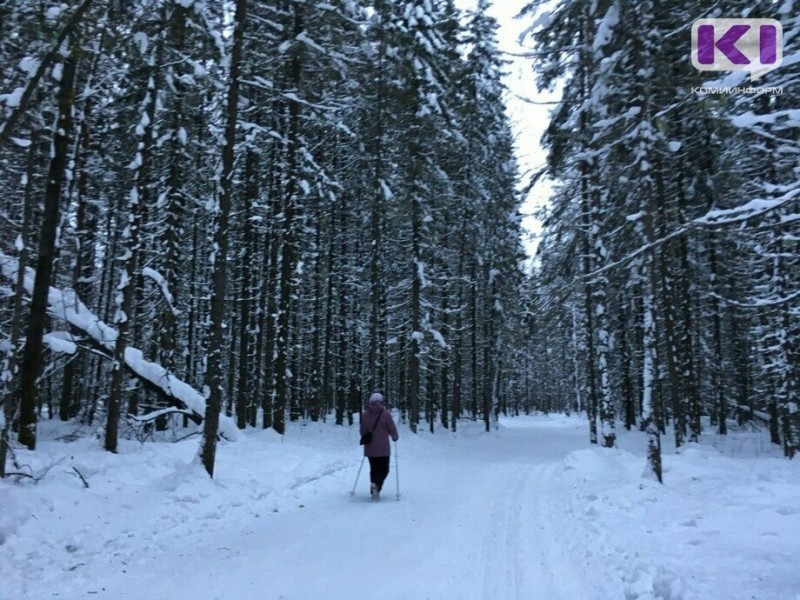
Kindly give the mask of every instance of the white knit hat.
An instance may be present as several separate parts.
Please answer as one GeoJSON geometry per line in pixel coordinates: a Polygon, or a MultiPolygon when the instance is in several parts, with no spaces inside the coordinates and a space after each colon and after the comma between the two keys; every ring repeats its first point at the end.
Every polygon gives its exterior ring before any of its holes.
{"type": "Polygon", "coordinates": [[[369,399],[370,402],[383,402],[384,400],[383,395],[378,392],[373,392],[369,399]]]}

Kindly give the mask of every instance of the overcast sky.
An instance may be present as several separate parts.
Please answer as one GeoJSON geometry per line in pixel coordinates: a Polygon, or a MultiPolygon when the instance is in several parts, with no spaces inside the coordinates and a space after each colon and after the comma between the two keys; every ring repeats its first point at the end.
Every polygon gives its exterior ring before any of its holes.
{"type": "MultiPolygon", "coordinates": [[[[529,0],[496,0],[490,12],[500,22],[499,45],[502,50],[509,53],[506,58],[514,62],[508,67],[507,83],[510,93],[506,102],[517,140],[517,155],[522,173],[526,182],[530,172],[540,169],[545,164],[545,155],[539,141],[548,123],[550,105],[534,105],[521,99],[526,98],[541,102],[553,101],[553,97],[546,95],[538,96],[531,60],[512,56],[526,51],[517,41],[520,35],[531,23],[532,18],[513,19],[529,0]]],[[[523,207],[523,213],[530,213],[538,206],[546,203],[550,190],[549,182],[537,184],[523,207]]],[[[526,227],[534,237],[539,230],[538,221],[528,216],[525,220],[526,227]]],[[[476,0],[456,0],[457,5],[463,9],[474,9],[476,0]]],[[[526,245],[530,253],[535,252],[536,240],[532,239],[526,245]]]]}

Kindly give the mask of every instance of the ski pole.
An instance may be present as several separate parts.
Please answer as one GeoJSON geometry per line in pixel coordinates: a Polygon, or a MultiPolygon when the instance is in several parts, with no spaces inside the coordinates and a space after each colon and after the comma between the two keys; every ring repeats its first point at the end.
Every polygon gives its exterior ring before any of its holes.
{"type": "Polygon", "coordinates": [[[362,456],[362,459],[353,488],[350,493],[350,497],[355,495],[355,491],[360,474],[363,467],[364,462],[365,458],[366,457],[362,456]]]}
{"type": "Polygon", "coordinates": [[[397,446],[397,442],[395,439],[395,461],[396,483],[396,498],[399,502],[400,497],[399,480],[398,454],[397,446]]]}

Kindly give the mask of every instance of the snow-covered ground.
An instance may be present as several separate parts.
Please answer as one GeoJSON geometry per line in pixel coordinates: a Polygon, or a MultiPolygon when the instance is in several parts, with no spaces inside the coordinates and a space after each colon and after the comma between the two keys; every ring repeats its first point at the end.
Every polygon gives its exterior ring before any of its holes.
{"type": "MultiPolygon", "coordinates": [[[[783,460],[762,434],[737,432],[724,439],[707,435],[703,444],[665,452],[665,486],[642,478],[644,440],[641,434],[621,432],[620,449],[587,448],[587,425],[579,418],[537,416],[502,421],[498,430],[482,434],[479,424],[464,422],[459,433],[412,434],[402,425],[399,447],[400,501],[396,501],[395,460],[380,502],[368,500],[366,464],[354,498],[349,496],[360,462],[357,430],[322,424],[291,424],[284,438],[271,432],[249,431],[236,443],[222,443],[213,482],[194,460],[198,437],[174,444],[122,443],[119,456],[104,453],[98,440],[43,441],[35,454],[18,451],[17,459],[38,473],[51,466],[41,481],[0,482],[0,600],[65,598],[207,600],[517,599],[534,600],[732,599],[800,600],[800,462],[783,460]]],[[[67,430],[46,428],[41,436],[53,440],[67,430]]]]}

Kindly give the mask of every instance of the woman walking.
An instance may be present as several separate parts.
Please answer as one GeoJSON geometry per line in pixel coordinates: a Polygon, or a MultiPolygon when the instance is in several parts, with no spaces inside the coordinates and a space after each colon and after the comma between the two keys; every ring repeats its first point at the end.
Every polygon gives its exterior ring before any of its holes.
{"type": "Polygon", "coordinates": [[[370,461],[370,494],[373,499],[378,499],[384,482],[389,473],[390,459],[390,438],[396,442],[399,437],[396,426],[389,412],[386,408],[382,394],[375,392],[370,397],[367,409],[361,413],[360,430],[364,444],[364,454],[370,461]]]}

